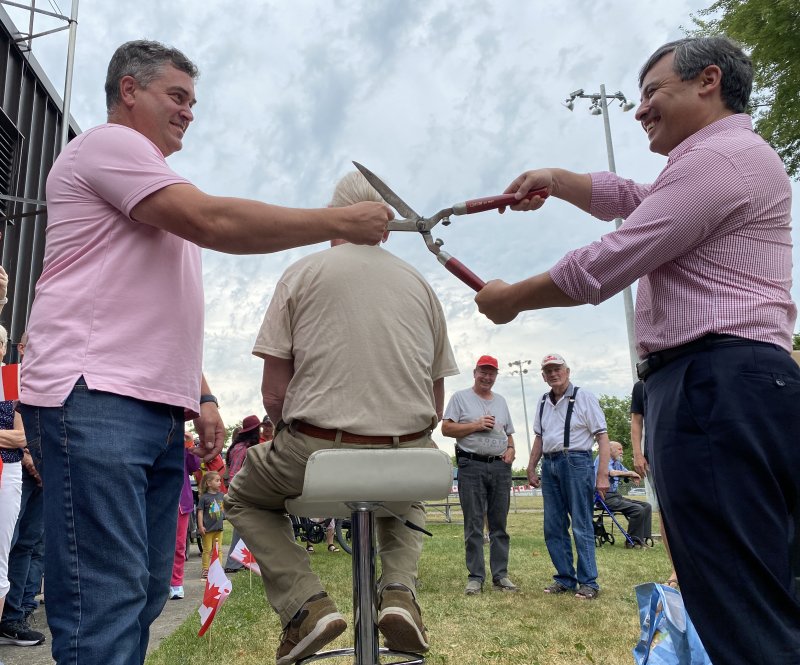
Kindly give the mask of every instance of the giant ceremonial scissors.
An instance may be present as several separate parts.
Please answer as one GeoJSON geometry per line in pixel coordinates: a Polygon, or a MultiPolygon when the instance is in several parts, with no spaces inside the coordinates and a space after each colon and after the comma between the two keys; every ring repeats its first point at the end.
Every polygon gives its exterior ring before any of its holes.
{"type": "MultiPolygon", "coordinates": [[[[377,176],[361,164],[352,162],[384,200],[405,219],[394,219],[388,223],[388,231],[415,231],[421,234],[429,250],[436,255],[438,261],[451,273],[475,291],[480,291],[486,283],[458,260],[440,248],[444,242],[440,239],[433,239],[430,230],[440,222],[445,226],[450,224],[450,216],[476,213],[510,206],[520,202],[514,194],[505,194],[469,200],[441,210],[430,217],[423,217],[417,213],[377,176]]],[[[545,199],[549,194],[545,188],[527,193],[526,198],[537,196],[545,199]]]]}

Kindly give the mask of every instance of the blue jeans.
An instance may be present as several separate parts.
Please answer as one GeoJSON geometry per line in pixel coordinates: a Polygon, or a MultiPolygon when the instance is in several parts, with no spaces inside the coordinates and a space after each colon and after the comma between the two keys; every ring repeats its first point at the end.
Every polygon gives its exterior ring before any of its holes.
{"type": "MultiPolygon", "coordinates": [[[[43,539],[43,498],[42,489],[28,473],[23,469],[21,506],[9,555],[8,572],[10,586],[2,613],[2,621],[18,621],[24,618],[26,611],[37,608],[35,597],[41,584],[42,575],[41,558],[43,539]]],[[[38,462],[36,467],[41,470],[41,466],[38,462]]]]}
{"type": "Polygon", "coordinates": [[[81,378],[62,407],[45,408],[22,405],[21,410],[28,439],[41,439],[43,457],[46,543],[45,568],[48,601],[47,617],[52,636],[52,654],[58,665],[141,665],[145,659],[150,624],[159,615],[167,599],[174,553],[178,502],[183,480],[183,409],[87,389],[81,378]]]}
{"type": "Polygon", "coordinates": [[[570,590],[582,583],[598,589],[592,517],[595,488],[595,476],[591,452],[585,451],[571,451],[550,457],[544,456],[542,464],[542,487],[544,503],[544,533],[546,545],[556,572],[554,580],[570,590]],[[568,532],[570,520],[577,554],[577,576],[574,564],[572,546],[568,532]]]}
{"type": "Polygon", "coordinates": [[[466,563],[469,579],[483,583],[485,576],[484,543],[483,537],[484,515],[488,521],[490,540],[490,568],[493,582],[507,576],[510,541],[506,528],[512,480],[511,465],[499,460],[489,463],[458,457],[458,481],[459,499],[464,517],[464,532],[466,563]]]}
{"type": "Polygon", "coordinates": [[[31,553],[27,579],[23,593],[21,607],[24,614],[28,615],[34,612],[39,606],[39,601],[36,600],[36,596],[41,592],[44,573],[44,535],[43,531],[44,527],[42,519],[42,531],[41,536],[31,553]]]}
{"type": "Polygon", "coordinates": [[[241,537],[236,529],[234,528],[231,535],[231,541],[228,550],[228,552],[224,567],[226,571],[229,570],[239,570],[244,569],[244,565],[240,562],[232,558],[231,554],[234,550],[241,537]]]}

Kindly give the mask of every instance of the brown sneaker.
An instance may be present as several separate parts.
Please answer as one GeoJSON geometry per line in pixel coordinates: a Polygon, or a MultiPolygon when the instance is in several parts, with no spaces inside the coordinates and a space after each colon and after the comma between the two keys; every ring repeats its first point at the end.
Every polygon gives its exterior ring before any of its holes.
{"type": "Polygon", "coordinates": [[[384,638],[385,646],[390,650],[417,653],[427,652],[429,648],[427,632],[422,622],[421,611],[411,591],[406,587],[400,584],[393,584],[385,587],[380,600],[380,611],[378,617],[378,627],[384,638]]]}
{"type": "Polygon", "coordinates": [[[338,611],[334,603],[324,591],[309,598],[300,610],[284,629],[276,655],[277,665],[289,665],[305,657],[313,654],[344,632],[347,626],[345,619],[338,611]]]}

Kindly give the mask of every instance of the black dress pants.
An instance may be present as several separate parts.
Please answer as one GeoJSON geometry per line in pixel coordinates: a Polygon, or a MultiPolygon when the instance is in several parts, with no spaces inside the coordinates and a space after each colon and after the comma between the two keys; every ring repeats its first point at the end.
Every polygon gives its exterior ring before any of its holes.
{"type": "Polygon", "coordinates": [[[792,559],[797,540],[800,499],[800,369],[787,352],[772,345],[749,343],[715,347],[682,356],[646,378],[646,414],[656,487],[685,604],[714,665],[747,665],[800,664],[800,610],[792,559]]]}

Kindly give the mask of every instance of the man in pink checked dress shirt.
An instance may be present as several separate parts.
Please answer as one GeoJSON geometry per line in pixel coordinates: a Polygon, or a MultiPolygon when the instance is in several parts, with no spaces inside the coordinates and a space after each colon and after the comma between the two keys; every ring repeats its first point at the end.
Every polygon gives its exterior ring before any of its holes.
{"type": "Polygon", "coordinates": [[[510,322],[520,311],[602,302],[638,279],[636,325],[640,377],[645,380],[648,430],[651,438],[651,466],[686,607],[714,664],[800,663],[800,604],[790,557],[800,530],[800,369],[789,356],[797,309],[791,298],[790,184],[779,156],[752,129],[751,118],[743,113],[752,87],[752,64],[740,48],[725,37],[684,39],[664,45],[651,56],[640,72],[641,103],[635,115],[647,134],[651,150],[669,158],[654,184],[641,185],[609,173],[578,174],[559,169],[528,170],[511,183],[507,191],[518,193],[517,210],[537,210],[545,201],[527,192],[542,188],[601,219],[626,218],[623,225],[590,245],[570,252],[548,271],[514,284],[492,281],[475,297],[480,310],[496,323],[510,322]]]}

